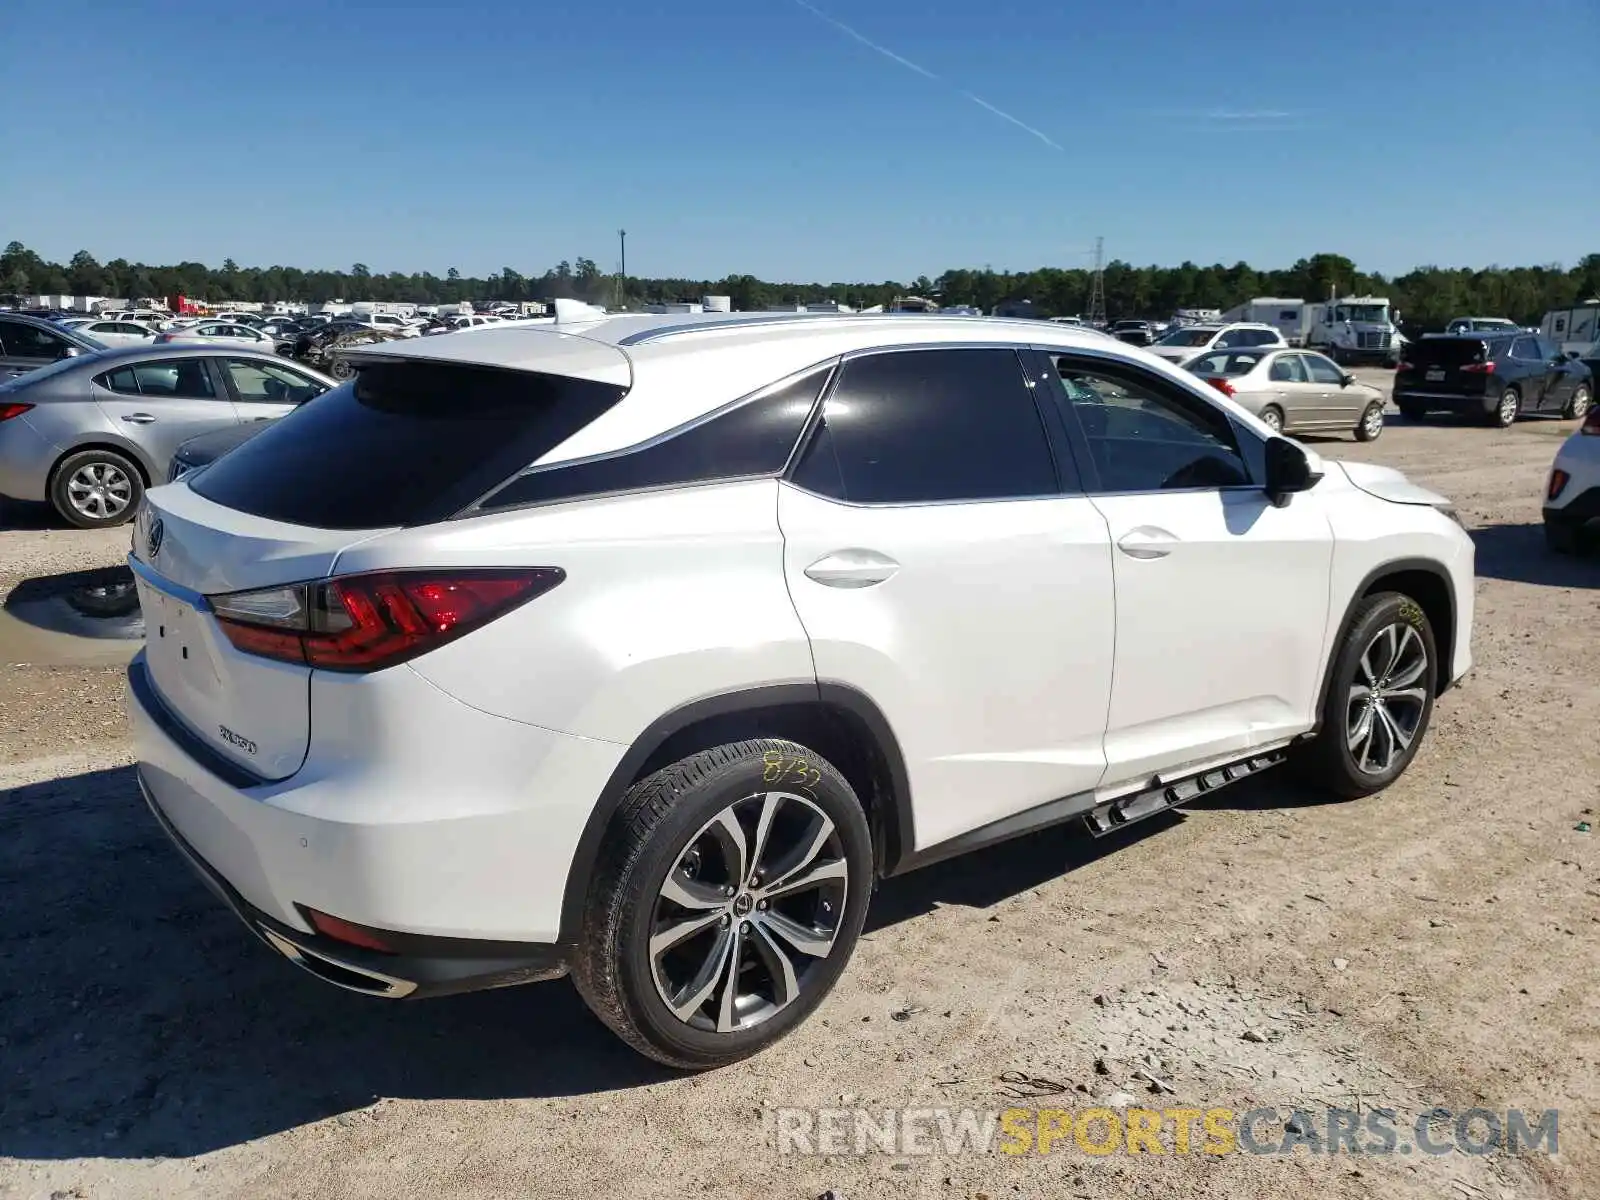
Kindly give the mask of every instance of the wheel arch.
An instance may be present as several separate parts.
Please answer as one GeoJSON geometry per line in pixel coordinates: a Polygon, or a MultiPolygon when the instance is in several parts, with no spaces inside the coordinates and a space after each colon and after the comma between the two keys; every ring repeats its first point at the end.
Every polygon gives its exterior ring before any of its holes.
{"type": "Polygon", "coordinates": [[[140,473],[143,486],[147,489],[152,486],[153,466],[139,450],[130,443],[121,442],[111,437],[99,436],[71,446],[62,451],[53,461],[47,475],[47,495],[53,488],[56,477],[62,465],[68,458],[83,452],[96,450],[114,453],[131,462],[140,473]]]}
{"type": "Polygon", "coordinates": [[[579,939],[589,883],[612,821],[630,786],[669,763],[704,749],[752,737],[780,738],[805,744],[838,767],[863,804],[872,833],[875,868],[879,875],[889,875],[914,846],[913,818],[903,754],[887,719],[869,696],[844,683],[767,685],[715,695],[686,704],[658,718],[634,740],[603,788],[579,838],[563,890],[559,941],[570,945],[579,939]]]}
{"type": "Polygon", "coordinates": [[[1356,610],[1362,600],[1380,592],[1396,591],[1411,597],[1422,607],[1433,630],[1440,664],[1435,681],[1435,696],[1449,688],[1456,639],[1457,601],[1453,582],[1447,570],[1439,563],[1424,558],[1402,558],[1389,561],[1370,570],[1352,593],[1336,634],[1329,647],[1317,698],[1317,728],[1321,726],[1321,719],[1341,647],[1354,624],[1356,610]]]}

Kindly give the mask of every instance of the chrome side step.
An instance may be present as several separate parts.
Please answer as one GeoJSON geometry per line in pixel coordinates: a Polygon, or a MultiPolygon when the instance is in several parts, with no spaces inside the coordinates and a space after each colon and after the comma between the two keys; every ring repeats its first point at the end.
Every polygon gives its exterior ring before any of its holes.
{"type": "Polygon", "coordinates": [[[1203,769],[1185,777],[1103,803],[1083,815],[1084,823],[1089,832],[1097,837],[1187,802],[1241,779],[1262,772],[1287,760],[1286,750],[1278,749],[1250,756],[1235,762],[1203,769]]]}

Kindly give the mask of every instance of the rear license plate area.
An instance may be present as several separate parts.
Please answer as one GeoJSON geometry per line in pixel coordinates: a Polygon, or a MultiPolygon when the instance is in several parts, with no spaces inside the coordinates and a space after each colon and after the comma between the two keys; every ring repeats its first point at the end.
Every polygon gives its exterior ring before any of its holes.
{"type": "Polygon", "coordinates": [[[1445,371],[1440,368],[1435,368],[1427,370],[1425,378],[1429,381],[1434,382],[1442,381],[1445,377],[1445,371]]]}

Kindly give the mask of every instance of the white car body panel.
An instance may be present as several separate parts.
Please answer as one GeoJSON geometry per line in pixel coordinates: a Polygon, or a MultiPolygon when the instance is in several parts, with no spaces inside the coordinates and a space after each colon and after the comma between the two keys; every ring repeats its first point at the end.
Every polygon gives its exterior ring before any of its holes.
{"type": "Polygon", "coordinates": [[[431,565],[561,566],[570,581],[468,636],[413,661],[411,668],[453,696],[487,712],[533,725],[629,744],[660,716],[703,698],[756,686],[814,682],[811,652],[783,582],[781,538],[774,518],[778,483],[762,480],[559,505],[398,532],[357,545],[339,556],[337,572],[352,573],[426,561],[431,565]],[[496,661],[527,663],[527,671],[486,671],[483,664],[496,661]]]}
{"type": "Polygon", "coordinates": [[[1117,616],[1116,667],[1105,742],[1109,785],[1229,751],[1243,752],[1305,732],[1313,726],[1329,600],[1332,534],[1315,489],[1278,509],[1257,488],[1215,491],[1099,496],[1093,501],[1108,522],[1114,553],[1117,616]]]}
{"type": "Polygon", "coordinates": [[[1104,520],[1086,497],[1070,497],[940,505],[853,506],[818,497],[786,484],[781,488],[779,509],[789,590],[810,638],[819,680],[849,684],[874,699],[898,737],[916,802],[915,839],[918,849],[1050,800],[1094,789],[1105,774],[1103,735],[1111,677],[1114,621],[1110,547],[1104,520]],[[832,586],[807,577],[807,568],[835,553],[866,548],[898,564],[884,581],[863,586],[832,586]]]}

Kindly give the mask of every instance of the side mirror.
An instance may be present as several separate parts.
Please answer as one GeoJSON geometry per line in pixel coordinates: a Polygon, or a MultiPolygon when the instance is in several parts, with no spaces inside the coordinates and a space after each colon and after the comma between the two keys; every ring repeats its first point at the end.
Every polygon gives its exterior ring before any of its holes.
{"type": "Polygon", "coordinates": [[[1289,439],[1275,435],[1265,443],[1265,491],[1273,504],[1280,507],[1286,505],[1293,494],[1311,489],[1322,477],[1322,471],[1314,469],[1305,450],[1289,439]]]}
{"type": "Polygon", "coordinates": [[[80,356],[82,352],[77,346],[67,346],[63,353],[63,358],[74,358],[80,356]]]}
{"type": "Polygon", "coordinates": [[[1577,360],[1581,357],[1578,351],[1567,351],[1565,354],[1565,358],[1569,360],[1577,360]]]}
{"type": "Polygon", "coordinates": [[[1356,377],[1353,373],[1345,372],[1341,376],[1341,387],[1348,387],[1356,382],[1356,377]]]}

